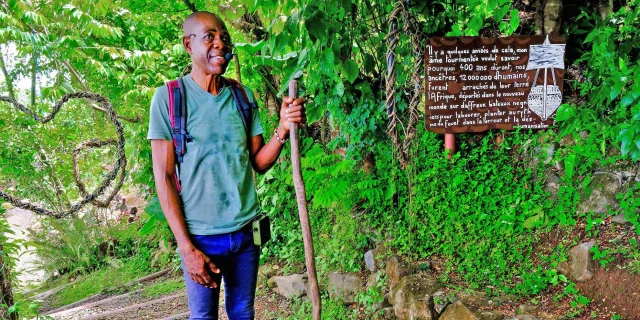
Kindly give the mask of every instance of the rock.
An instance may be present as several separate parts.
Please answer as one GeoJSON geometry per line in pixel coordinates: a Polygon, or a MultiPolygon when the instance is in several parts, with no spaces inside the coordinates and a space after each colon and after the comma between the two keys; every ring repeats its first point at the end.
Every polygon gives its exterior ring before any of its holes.
{"type": "Polygon", "coordinates": [[[432,313],[433,305],[432,295],[441,288],[441,284],[435,278],[430,276],[425,273],[421,273],[401,278],[393,289],[392,302],[395,314],[398,318],[403,319],[428,320],[435,319],[435,315],[432,313]]]}
{"type": "Polygon", "coordinates": [[[534,148],[534,156],[532,160],[532,168],[534,168],[542,161],[543,164],[549,164],[553,158],[554,153],[558,146],[556,143],[546,143],[541,145],[534,148]]]}
{"type": "Polygon", "coordinates": [[[439,320],[481,320],[480,314],[476,312],[471,310],[461,301],[457,301],[457,302],[447,307],[444,313],[440,316],[439,320]]]}
{"type": "Polygon", "coordinates": [[[469,305],[476,307],[488,307],[492,305],[492,302],[487,298],[487,294],[484,292],[462,292],[458,295],[464,304],[469,305]]]}
{"type": "Polygon", "coordinates": [[[328,291],[331,298],[340,298],[345,304],[349,304],[355,302],[355,296],[360,290],[362,286],[362,282],[360,278],[354,275],[350,274],[342,274],[333,272],[328,275],[328,291]]]}
{"type": "Polygon", "coordinates": [[[589,132],[584,130],[582,131],[580,131],[579,135],[582,140],[584,140],[588,139],[589,135],[589,132]]]}
{"type": "Polygon", "coordinates": [[[300,274],[304,273],[306,265],[302,262],[296,262],[292,264],[292,269],[294,273],[299,274],[300,274]]]}
{"type": "Polygon", "coordinates": [[[615,173],[603,172],[595,175],[588,187],[593,189],[589,197],[578,205],[578,209],[580,213],[586,213],[590,212],[597,213],[606,213],[611,208],[615,210],[619,209],[619,202],[617,199],[617,194],[621,187],[621,180],[615,173]]]}
{"type": "Polygon", "coordinates": [[[409,268],[407,264],[403,262],[399,256],[393,256],[387,261],[386,266],[386,272],[388,276],[389,282],[389,287],[391,288],[391,292],[393,295],[393,289],[400,280],[402,278],[409,275],[409,268]]]}
{"type": "Polygon", "coordinates": [[[364,255],[365,264],[367,269],[372,272],[376,270],[375,269],[374,249],[367,251],[364,255]]]}
{"type": "Polygon", "coordinates": [[[553,200],[557,199],[558,192],[559,188],[559,178],[556,173],[551,172],[546,178],[545,184],[544,191],[550,193],[549,200],[553,200]]]}
{"type": "Polygon", "coordinates": [[[571,274],[572,278],[576,281],[585,281],[591,279],[593,276],[593,271],[592,254],[588,251],[594,246],[595,242],[593,240],[588,242],[580,244],[573,248],[569,251],[570,263],[571,274]]]}
{"type": "Polygon", "coordinates": [[[572,135],[567,135],[560,140],[559,145],[563,147],[572,146],[570,145],[576,144],[572,135]]]}
{"type": "Polygon", "coordinates": [[[270,288],[274,288],[278,285],[277,284],[275,280],[275,276],[274,276],[270,278],[269,278],[267,282],[267,286],[270,288]]]}
{"type": "Polygon", "coordinates": [[[384,245],[380,244],[373,249],[366,252],[364,256],[366,268],[370,271],[374,272],[383,268],[383,259],[387,251],[384,245]]]}
{"type": "MultiPolygon", "coordinates": [[[[305,285],[307,281],[306,276],[301,274],[295,274],[288,276],[275,276],[272,278],[276,285],[275,291],[282,295],[288,299],[296,298],[304,295],[305,291],[305,285]]],[[[268,281],[272,281],[271,279],[268,281]]]]}
{"type": "Polygon", "coordinates": [[[500,306],[508,304],[514,304],[517,299],[517,297],[513,295],[504,295],[500,296],[497,296],[492,298],[489,302],[491,304],[495,306],[500,306]]]}
{"type": "Polygon", "coordinates": [[[534,316],[530,315],[517,315],[515,316],[504,318],[504,320],[540,320],[540,319],[534,316]]]}
{"type": "Polygon", "coordinates": [[[266,278],[271,278],[277,274],[277,270],[270,265],[265,264],[265,265],[260,266],[258,270],[258,274],[265,277],[266,278]]]}
{"type": "Polygon", "coordinates": [[[12,209],[14,207],[11,203],[5,202],[3,203],[1,204],[3,205],[0,205],[3,209],[8,210],[12,209]]]}
{"type": "Polygon", "coordinates": [[[488,311],[483,311],[485,312],[481,312],[480,317],[481,320],[500,320],[504,319],[504,315],[498,312],[488,311]]]}
{"type": "Polygon", "coordinates": [[[383,309],[383,315],[385,320],[392,320],[397,319],[394,312],[393,307],[388,307],[383,309]]]}
{"type": "Polygon", "coordinates": [[[556,269],[558,272],[559,273],[565,276],[570,277],[571,273],[571,269],[569,263],[565,262],[560,262],[562,263],[559,263],[556,269]]]}
{"type": "Polygon", "coordinates": [[[538,309],[536,306],[530,305],[519,305],[516,310],[516,314],[520,315],[521,314],[530,314],[537,315],[538,313],[538,309]]]}
{"type": "Polygon", "coordinates": [[[438,291],[433,294],[434,307],[434,311],[438,314],[442,314],[447,306],[451,303],[453,299],[456,299],[452,296],[448,296],[444,291],[438,291]]]}
{"type": "Polygon", "coordinates": [[[270,280],[275,276],[276,276],[277,272],[271,265],[263,265],[259,267],[258,272],[258,282],[259,286],[265,285],[265,280],[267,285],[271,288],[275,286],[276,285],[272,283],[273,286],[270,286],[269,281],[270,280]]]}
{"type": "Polygon", "coordinates": [[[624,225],[629,223],[626,219],[626,215],[623,213],[613,216],[611,221],[614,223],[624,225]]]}

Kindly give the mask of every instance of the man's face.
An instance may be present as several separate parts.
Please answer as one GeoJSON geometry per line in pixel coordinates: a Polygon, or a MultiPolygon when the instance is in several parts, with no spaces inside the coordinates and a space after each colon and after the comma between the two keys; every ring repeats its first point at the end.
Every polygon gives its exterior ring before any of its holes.
{"type": "Polygon", "coordinates": [[[230,36],[223,21],[212,15],[200,15],[187,33],[183,38],[183,43],[188,53],[190,54],[193,65],[207,74],[220,75],[224,74],[228,65],[228,61],[224,58],[225,54],[230,53],[232,49],[230,36]]]}

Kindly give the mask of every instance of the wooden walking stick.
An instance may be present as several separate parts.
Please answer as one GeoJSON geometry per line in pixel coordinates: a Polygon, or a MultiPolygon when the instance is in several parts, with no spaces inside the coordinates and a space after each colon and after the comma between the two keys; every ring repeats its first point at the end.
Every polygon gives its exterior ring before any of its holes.
{"type": "MultiPolygon", "coordinates": [[[[298,127],[298,123],[290,123],[291,156],[293,171],[293,180],[296,192],[296,196],[302,231],[305,255],[305,260],[310,286],[310,299],[312,303],[312,320],[320,320],[321,316],[321,303],[316,271],[314,253],[313,242],[308,213],[306,198],[306,193],[301,171],[299,144],[298,127]]],[[[298,84],[296,80],[289,81],[289,97],[298,98],[298,84]]]]}

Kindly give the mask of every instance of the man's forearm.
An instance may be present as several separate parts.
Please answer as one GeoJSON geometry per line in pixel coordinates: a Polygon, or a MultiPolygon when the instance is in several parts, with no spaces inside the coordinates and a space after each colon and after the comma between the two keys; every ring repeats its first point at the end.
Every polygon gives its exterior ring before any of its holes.
{"type": "MultiPolygon", "coordinates": [[[[261,148],[258,152],[255,157],[255,161],[254,168],[258,173],[263,174],[267,172],[276,162],[282,150],[284,145],[274,136],[272,136],[268,143],[261,148]]],[[[289,131],[280,127],[276,130],[278,135],[281,139],[288,139],[289,131]]]]}
{"type": "Polygon", "coordinates": [[[179,248],[183,250],[189,248],[192,244],[188,234],[188,231],[180,201],[179,196],[173,177],[170,177],[163,173],[160,177],[156,177],[156,187],[160,203],[168,223],[177,242],[179,248]]]}

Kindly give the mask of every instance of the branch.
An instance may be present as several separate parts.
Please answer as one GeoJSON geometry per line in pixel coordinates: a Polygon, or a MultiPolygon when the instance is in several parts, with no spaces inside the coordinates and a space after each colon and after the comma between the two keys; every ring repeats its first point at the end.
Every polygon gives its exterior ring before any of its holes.
{"type": "Polygon", "coordinates": [[[36,101],[36,87],[37,71],[36,73],[37,57],[35,51],[34,52],[33,61],[32,76],[31,95],[31,105],[32,109],[35,105],[36,101]]]}
{"type": "Polygon", "coordinates": [[[198,11],[194,3],[193,3],[188,0],[183,0],[183,1],[190,11],[191,10],[192,12],[196,12],[198,11]]]}
{"type": "Polygon", "coordinates": [[[2,70],[4,76],[7,83],[8,90],[9,94],[10,97],[15,100],[15,95],[14,91],[13,84],[9,76],[2,53],[0,51],[0,66],[2,70]]]}
{"type": "MultiPolygon", "coordinates": [[[[64,60],[63,62],[67,67],[75,79],[79,82],[82,87],[84,91],[86,91],[91,92],[82,80],[77,72],[69,62],[68,60],[64,60]]],[[[140,121],[141,117],[142,116],[138,115],[137,114],[135,118],[125,117],[120,115],[116,116],[120,119],[130,122],[134,122],[135,123],[140,121]]],[[[86,100],[88,101],[93,109],[104,113],[108,113],[108,111],[100,107],[94,103],[90,101],[86,100]]]]}

